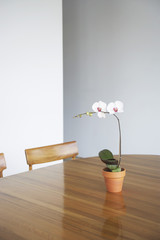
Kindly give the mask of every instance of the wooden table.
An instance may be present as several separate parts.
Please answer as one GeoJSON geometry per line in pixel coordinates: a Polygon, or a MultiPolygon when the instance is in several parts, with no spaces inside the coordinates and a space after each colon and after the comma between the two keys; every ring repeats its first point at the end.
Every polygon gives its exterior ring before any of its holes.
{"type": "Polygon", "coordinates": [[[108,240],[112,239],[155,240],[160,240],[160,187],[159,183],[160,163],[160,156],[138,155],[124,155],[121,166],[126,168],[127,172],[124,183],[123,192],[114,194],[106,192],[104,181],[102,174],[102,168],[106,166],[97,158],[90,158],[74,160],[44,168],[0,179],[0,240],[83,240],[108,240]]]}

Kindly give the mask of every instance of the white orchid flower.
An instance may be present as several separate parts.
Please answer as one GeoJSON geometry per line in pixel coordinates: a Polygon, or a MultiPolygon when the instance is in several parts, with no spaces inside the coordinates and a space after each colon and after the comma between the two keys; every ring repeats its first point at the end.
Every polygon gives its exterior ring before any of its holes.
{"type": "Polygon", "coordinates": [[[118,112],[121,113],[119,112],[123,112],[123,102],[119,101],[117,101],[114,103],[112,102],[107,105],[107,110],[110,114],[114,114],[118,112]]]}
{"type": "Polygon", "coordinates": [[[105,113],[103,112],[106,112],[106,103],[105,103],[101,101],[97,102],[95,102],[92,106],[93,111],[96,112],[97,112],[99,118],[105,118],[105,113]]]}

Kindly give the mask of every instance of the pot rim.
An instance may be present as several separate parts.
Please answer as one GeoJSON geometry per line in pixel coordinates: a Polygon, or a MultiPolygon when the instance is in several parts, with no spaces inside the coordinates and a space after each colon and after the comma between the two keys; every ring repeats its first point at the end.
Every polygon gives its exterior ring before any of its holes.
{"type": "Polygon", "coordinates": [[[123,178],[126,174],[126,169],[124,168],[123,167],[121,172],[108,172],[104,170],[106,169],[105,167],[102,171],[102,175],[106,178],[123,178]]]}

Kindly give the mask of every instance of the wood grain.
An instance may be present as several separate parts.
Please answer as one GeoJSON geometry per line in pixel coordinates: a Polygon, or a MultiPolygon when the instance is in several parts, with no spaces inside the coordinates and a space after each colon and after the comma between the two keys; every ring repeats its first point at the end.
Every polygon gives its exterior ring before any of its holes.
{"type": "Polygon", "coordinates": [[[32,170],[32,165],[34,164],[38,164],[45,163],[58,160],[69,158],[75,159],[75,158],[78,154],[78,149],[76,140],[71,142],[67,142],[53,145],[35,148],[27,149],[25,151],[27,163],[29,166],[29,170],[32,170]]]}
{"type": "Polygon", "coordinates": [[[67,161],[63,164],[59,164],[0,179],[0,239],[5,240],[73,240],[111,240],[115,239],[148,240],[160,240],[160,217],[159,213],[160,205],[159,174],[160,160],[160,156],[138,155],[124,155],[122,162],[122,167],[126,168],[126,176],[124,181],[123,192],[114,194],[106,192],[102,171],[105,165],[96,157],[92,158],[78,159],[75,161],[67,161]]]}

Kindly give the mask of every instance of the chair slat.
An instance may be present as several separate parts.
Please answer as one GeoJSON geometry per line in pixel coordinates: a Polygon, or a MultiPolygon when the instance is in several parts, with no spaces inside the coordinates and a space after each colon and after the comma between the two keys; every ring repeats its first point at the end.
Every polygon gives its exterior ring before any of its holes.
{"type": "Polygon", "coordinates": [[[64,143],[47,146],[35,148],[27,149],[25,151],[27,163],[29,166],[29,170],[32,170],[32,165],[35,164],[39,164],[49,162],[72,157],[72,159],[75,159],[76,155],[78,155],[78,149],[76,140],[71,142],[66,142],[64,143]]]}
{"type": "Polygon", "coordinates": [[[4,177],[3,176],[3,170],[7,169],[6,168],[6,163],[5,158],[3,153],[0,153],[0,178],[4,177]]]}

